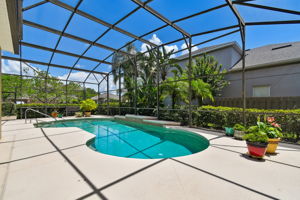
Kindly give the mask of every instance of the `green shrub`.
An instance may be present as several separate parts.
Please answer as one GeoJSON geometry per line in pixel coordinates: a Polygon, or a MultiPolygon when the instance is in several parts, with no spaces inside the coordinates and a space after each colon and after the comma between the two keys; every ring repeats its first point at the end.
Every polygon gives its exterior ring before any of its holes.
{"type": "Polygon", "coordinates": [[[17,108],[34,107],[52,107],[56,108],[70,106],[80,106],[80,104],[55,104],[39,103],[32,103],[28,104],[19,104],[18,103],[17,108]]]}
{"type": "Polygon", "coordinates": [[[244,126],[240,124],[235,124],[233,128],[235,129],[233,130],[241,131],[245,131],[246,130],[245,126],[244,126]]]}
{"type": "MultiPolygon", "coordinates": [[[[192,125],[198,127],[202,127],[211,128],[212,123],[215,129],[222,129],[225,127],[232,127],[236,124],[243,124],[243,108],[227,107],[201,106],[203,107],[194,108],[192,112],[192,125]]],[[[273,110],[251,109],[246,109],[246,125],[247,127],[255,125],[259,116],[262,122],[265,116],[271,116],[276,118],[276,122],[280,124],[283,132],[283,140],[288,141],[295,143],[300,140],[300,109],[290,110],[273,110]]],[[[178,110],[166,111],[160,113],[160,118],[165,120],[169,120],[180,121],[184,125],[188,124],[188,113],[187,108],[183,106],[178,108],[178,110]],[[180,110],[184,108],[185,110],[180,110]]]]}
{"type": "Polygon", "coordinates": [[[266,133],[262,132],[250,132],[252,133],[245,134],[243,137],[243,139],[251,142],[256,142],[267,143],[268,141],[268,137],[266,133]]]}
{"type": "Polygon", "coordinates": [[[80,109],[86,112],[89,112],[95,110],[97,107],[98,106],[94,100],[90,99],[85,99],[87,100],[82,101],[80,105],[80,109]]]}
{"type": "Polygon", "coordinates": [[[3,102],[2,105],[2,116],[15,116],[16,114],[16,107],[15,103],[9,102],[3,102]]]}

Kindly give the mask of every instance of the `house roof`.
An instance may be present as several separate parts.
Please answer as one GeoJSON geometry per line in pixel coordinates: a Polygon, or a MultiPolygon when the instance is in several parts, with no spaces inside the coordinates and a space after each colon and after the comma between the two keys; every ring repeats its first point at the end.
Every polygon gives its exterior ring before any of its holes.
{"type": "MultiPolygon", "coordinates": [[[[109,93],[109,99],[118,100],[119,98],[119,96],[114,94],[109,93]]],[[[103,93],[99,95],[99,99],[106,99],[107,97],[107,93],[103,93]]],[[[97,100],[98,99],[98,95],[93,97],[90,99],[97,100]]]]}
{"type": "MultiPolygon", "coordinates": [[[[199,49],[192,52],[192,57],[194,57],[202,54],[211,52],[219,50],[223,48],[225,48],[231,46],[237,50],[241,55],[242,53],[242,51],[240,47],[237,42],[233,41],[232,42],[222,43],[222,44],[210,46],[199,49]]],[[[189,55],[187,52],[186,54],[179,56],[173,59],[179,60],[183,60],[188,59],[189,55]]]]}
{"type": "MultiPolygon", "coordinates": [[[[246,51],[246,68],[249,69],[279,65],[300,62],[300,42],[287,42],[289,43],[285,43],[273,44],[260,47],[251,49],[246,51]]],[[[230,71],[238,71],[242,69],[242,61],[239,61],[237,64],[232,67],[230,71]]]]}

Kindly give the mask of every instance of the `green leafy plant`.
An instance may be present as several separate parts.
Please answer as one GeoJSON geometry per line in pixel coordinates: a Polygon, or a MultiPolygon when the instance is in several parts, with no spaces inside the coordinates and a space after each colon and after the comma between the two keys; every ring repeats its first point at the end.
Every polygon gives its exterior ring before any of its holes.
{"type": "Polygon", "coordinates": [[[252,142],[259,142],[264,143],[268,142],[267,129],[266,124],[262,122],[258,121],[256,126],[252,126],[247,130],[247,134],[243,136],[243,139],[252,142]]]}
{"type": "Polygon", "coordinates": [[[244,126],[240,124],[235,124],[233,128],[238,131],[246,131],[246,130],[245,126],[244,126]]]}
{"type": "Polygon", "coordinates": [[[279,138],[283,137],[282,130],[280,124],[279,124],[276,122],[274,117],[270,117],[266,118],[265,116],[265,121],[269,122],[268,123],[267,128],[267,134],[269,138],[279,138]]]}
{"type": "Polygon", "coordinates": [[[257,124],[256,126],[252,126],[247,130],[248,134],[247,134],[242,138],[248,141],[256,142],[264,142],[266,138],[266,142],[267,142],[269,138],[278,138],[283,136],[281,132],[281,129],[279,124],[275,123],[275,118],[271,117],[266,118],[266,115],[264,118],[267,123],[266,122],[262,122],[260,121],[260,117],[257,118],[257,124]]]}
{"type": "Polygon", "coordinates": [[[95,110],[97,107],[97,105],[95,101],[91,99],[87,99],[83,101],[82,101],[80,105],[80,109],[86,112],[89,112],[95,110]]]}
{"type": "Polygon", "coordinates": [[[266,143],[268,142],[268,137],[266,133],[264,132],[253,132],[251,133],[245,134],[243,137],[243,139],[251,142],[255,142],[266,143]]]}

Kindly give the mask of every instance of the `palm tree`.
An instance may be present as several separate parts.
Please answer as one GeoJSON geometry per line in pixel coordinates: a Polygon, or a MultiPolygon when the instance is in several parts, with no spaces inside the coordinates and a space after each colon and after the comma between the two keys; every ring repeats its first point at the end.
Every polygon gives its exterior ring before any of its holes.
{"type": "Polygon", "coordinates": [[[204,99],[208,98],[213,101],[214,101],[214,99],[212,93],[210,84],[206,83],[201,79],[196,79],[198,80],[192,80],[191,83],[193,93],[192,93],[194,97],[198,100],[198,105],[201,106],[204,99]]]}
{"type": "MultiPolygon", "coordinates": [[[[117,52],[113,54],[112,61],[112,70],[113,80],[115,84],[119,80],[120,76],[124,78],[126,76],[132,76],[134,73],[134,67],[128,56],[127,56],[122,53],[117,52]]],[[[136,54],[136,48],[133,43],[129,43],[126,47],[126,49],[125,51],[131,54],[136,54]]]]}
{"type": "Polygon", "coordinates": [[[182,69],[180,68],[179,70],[175,69],[170,72],[172,72],[174,76],[170,77],[169,77],[163,82],[162,87],[162,97],[163,99],[169,96],[171,97],[171,105],[172,109],[175,109],[175,104],[182,100],[185,100],[184,95],[185,97],[185,93],[183,92],[185,89],[184,84],[180,81],[182,74],[182,69]]]}
{"type": "Polygon", "coordinates": [[[194,77],[198,77],[200,78],[206,83],[210,84],[211,89],[213,96],[217,96],[222,89],[230,83],[228,81],[224,79],[224,75],[226,72],[226,70],[222,70],[222,65],[218,64],[218,62],[213,56],[205,55],[204,53],[204,56],[196,58],[195,61],[192,66],[192,73],[194,77]]]}
{"type": "MultiPolygon", "coordinates": [[[[123,80],[123,87],[125,88],[125,92],[124,97],[126,97],[128,100],[131,106],[133,106],[134,99],[133,90],[134,92],[134,87],[135,81],[134,83],[135,67],[129,57],[121,53],[118,52],[113,55],[112,60],[112,70],[113,82],[116,84],[119,80],[119,79],[123,80]]],[[[126,47],[126,52],[127,52],[131,54],[136,54],[136,48],[133,43],[129,43],[126,47]]]]}
{"type": "Polygon", "coordinates": [[[148,46],[147,48],[149,52],[149,61],[148,59],[149,64],[153,65],[154,67],[154,68],[159,70],[160,76],[161,81],[165,81],[167,77],[167,76],[171,69],[175,68],[177,69],[181,67],[179,65],[175,63],[175,60],[170,57],[173,55],[174,49],[168,52],[164,46],[160,49],[162,50],[156,50],[149,51],[149,50],[148,46]]]}

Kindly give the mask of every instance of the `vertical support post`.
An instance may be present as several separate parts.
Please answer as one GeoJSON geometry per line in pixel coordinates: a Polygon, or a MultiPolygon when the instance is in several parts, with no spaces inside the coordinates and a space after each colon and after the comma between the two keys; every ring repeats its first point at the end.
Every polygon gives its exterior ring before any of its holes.
{"type": "Polygon", "coordinates": [[[109,101],[109,73],[107,76],[107,115],[110,115],[109,101]]]}
{"type": "Polygon", "coordinates": [[[48,92],[47,89],[48,91],[47,85],[48,79],[48,75],[46,75],[44,79],[45,81],[44,92],[45,90],[45,103],[49,103],[48,102],[47,94],[48,92]]]}
{"type": "Polygon", "coordinates": [[[188,114],[188,124],[190,128],[192,125],[192,104],[191,106],[192,102],[192,91],[191,78],[192,74],[191,76],[192,60],[192,39],[193,38],[189,37],[189,42],[188,47],[189,55],[188,72],[188,84],[189,88],[188,86],[189,93],[188,91],[189,97],[188,114]]]}
{"type": "Polygon", "coordinates": [[[83,92],[84,100],[86,100],[86,90],[85,83],[84,81],[83,86],[84,91],[83,92]]]}
{"type": "MultiPolygon", "coordinates": [[[[98,83],[98,92],[97,92],[97,104],[98,104],[98,108],[99,108],[99,104],[100,102],[99,102],[99,98],[100,98],[100,84],[101,84],[101,82],[100,83],[98,83]]],[[[99,110],[99,109],[98,109],[99,110]]]]}
{"type": "MultiPolygon", "coordinates": [[[[66,79],[65,90],[65,103],[68,104],[68,82],[66,79]]],[[[68,106],[66,105],[65,111],[65,115],[68,116],[68,106]]]]}
{"type": "MultiPolygon", "coordinates": [[[[45,89],[44,87],[45,91],[45,103],[48,104],[48,100],[47,96],[48,90],[47,92],[48,88],[47,86],[48,78],[48,72],[45,77],[45,89]]],[[[47,113],[47,106],[45,106],[44,111],[44,113],[48,114],[47,113]]]]}
{"type": "Polygon", "coordinates": [[[119,65],[118,75],[119,73],[119,115],[121,115],[121,105],[122,107],[121,102],[121,92],[122,94],[121,87],[121,68],[119,65]]]}
{"type": "MultiPolygon", "coordinates": [[[[19,47],[20,51],[20,87],[19,85],[20,89],[19,87],[20,91],[20,97],[22,102],[23,98],[23,68],[21,60],[22,56],[22,46],[20,43],[19,47]]],[[[15,104],[16,102],[17,94],[15,94],[15,104]]]]}
{"type": "Polygon", "coordinates": [[[245,127],[246,125],[246,88],[245,71],[245,51],[246,47],[245,34],[245,27],[244,25],[240,25],[241,34],[242,42],[242,92],[243,108],[243,123],[245,127]]]}
{"type": "Polygon", "coordinates": [[[136,56],[134,56],[134,83],[135,81],[134,88],[135,86],[134,91],[134,105],[135,115],[139,114],[137,112],[137,94],[138,96],[137,91],[137,78],[138,74],[137,67],[137,63],[136,56]]]}
{"type": "Polygon", "coordinates": [[[97,104],[99,104],[100,92],[100,84],[102,83],[99,83],[98,86],[97,99],[97,104]]]}
{"type": "Polygon", "coordinates": [[[2,133],[2,51],[0,46],[0,139],[1,141],[2,133]]]}
{"type": "Polygon", "coordinates": [[[157,48],[157,67],[156,65],[157,71],[156,83],[157,89],[157,111],[156,115],[157,119],[159,119],[159,115],[160,101],[160,61],[159,54],[160,56],[159,48],[157,48]]]}
{"type": "Polygon", "coordinates": [[[226,0],[227,3],[230,8],[237,19],[239,23],[241,37],[242,43],[242,92],[243,110],[243,124],[246,125],[246,89],[245,70],[245,28],[246,24],[243,19],[239,12],[234,5],[232,1],[233,0],[226,0]]]}
{"type": "Polygon", "coordinates": [[[98,82],[98,87],[97,98],[98,110],[98,114],[100,114],[100,108],[99,104],[100,92],[100,87],[101,81],[99,84],[98,82]]]}

